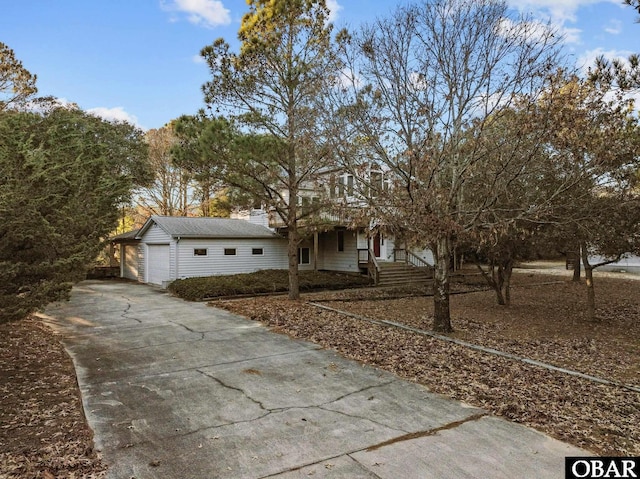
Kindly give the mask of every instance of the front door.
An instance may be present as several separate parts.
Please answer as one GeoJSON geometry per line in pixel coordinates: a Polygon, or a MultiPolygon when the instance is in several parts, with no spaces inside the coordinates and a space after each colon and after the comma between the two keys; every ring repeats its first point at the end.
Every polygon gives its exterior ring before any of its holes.
{"type": "Polygon", "coordinates": [[[374,236],[373,241],[373,249],[374,255],[376,258],[380,258],[381,254],[381,237],[379,233],[374,236]]]}

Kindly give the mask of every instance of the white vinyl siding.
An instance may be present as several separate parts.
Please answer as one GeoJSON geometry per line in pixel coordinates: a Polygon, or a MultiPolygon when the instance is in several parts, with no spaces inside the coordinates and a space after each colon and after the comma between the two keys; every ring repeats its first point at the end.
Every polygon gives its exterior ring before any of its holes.
{"type": "Polygon", "coordinates": [[[352,272],[359,272],[357,250],[357,236],[355,231],[351,230],[344,230],[344,251],[337,251],[337,245],[338,239],[337,231],[330,231],[322,235],[319,241],[319,263],[318,268],[331,271],[352,272]]]}
{"type": "Polygon", "coordinates": [[[177,278],[181,278],[246,273],[264,269],[287,269],[287,241],[282,239],[257,239],[182,239],[177,244],[177,255],[178,265],[177,278]],[[208,252],[207,256],[193,256],[193,250],[197,248],[207,248],[208,252]],[[236,249],[236,255],[225,255],[225,249],[236,249]],[[252,254],[255,247],[264,250],[262,255],[252,254]]]}
{"type": "Polygon", "coordinates": [[[145,250],[146,246],[143,244],[139,244],[138,267],[138,278],[137,278],[139,282],[145,282],[146,268],[146,264],[145,250]]]}
{"type": "Polygon", "coordinates": [[[169,235],[157,225],[154,224],[144,233],[143,240],[146,243],[159,243],[168,244],[172,239],[170,235],[169,235]]]}
{"type": "Polygon", "coordinates": [[[357,248],[360,249],[367,249],[368,247],[368,240],[365,232],[363,231],[358,231],[357,234],[357,248]]]}
{"type": "Polygon", "coordinates": [[[143,259],[139,264],[139,278],[145,278],[146,282],[160,285],[175,279],[176,267],[175,259],[176,247],[175,241],[161,228],[155,224],[146,230],[142,238],[143,259]]]}
{"type": "Polygon", "coordinates": [[[381,259],[384,261],[394,261],[394,256],[395,240],[393,236],[382,235],[381,240],[381,259]]]}

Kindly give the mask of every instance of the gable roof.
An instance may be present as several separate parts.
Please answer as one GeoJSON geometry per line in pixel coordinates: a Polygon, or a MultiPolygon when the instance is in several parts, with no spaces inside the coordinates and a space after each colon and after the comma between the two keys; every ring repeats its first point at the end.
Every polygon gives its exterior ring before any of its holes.
{"type": "Polygon", "coordinates": [[[254,224],[242,219],[215,218],[203,217],[180,217],[158,216],[153,215],[149,218],[139,231],[135,238],[140,239],[144,234],[153,224],[157,224],[165,233],[174,238],[279,238],[280,236],[264,226],[254,224]]]}

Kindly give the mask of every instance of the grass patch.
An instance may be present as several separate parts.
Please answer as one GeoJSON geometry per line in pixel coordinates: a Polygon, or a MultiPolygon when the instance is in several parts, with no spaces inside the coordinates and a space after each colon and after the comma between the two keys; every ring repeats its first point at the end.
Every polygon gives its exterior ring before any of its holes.
{"type": "MultiPolygon", "coordinates": [[[[239,295],[281,292],[288,291],[288,270],[262,270],[252,273],[219,276],[199,277],[176,280],[169,285],[169,291],[177,296],[187,300],[196,301],[212,298],[239,295]]],[[[300,292],[320,290],[335,290],[366,286],[372,283],[368,277],[361,275],[321,271],[319,272],[308,271],[299,271],[300,292]]]]}

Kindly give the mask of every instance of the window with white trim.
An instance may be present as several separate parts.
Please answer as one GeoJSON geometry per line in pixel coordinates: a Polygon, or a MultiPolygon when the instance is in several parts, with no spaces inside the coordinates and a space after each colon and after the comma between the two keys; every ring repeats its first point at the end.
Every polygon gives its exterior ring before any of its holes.
{"type": "Polygon", "coordinates": [[[236,248],[225,248],[224,251],[224,255],[227,256],[234,256],[238,253],[236,253],[236,248]]]}
{"type": "Polygon", "coordinates": [[[301,265],[306,265],[310,264],[310,248],[306,247],[302,248],[298,248],[298,264],[301,265]]]}
{"type": "Polygon", "coordinates": [[[207,256],[208,254],[208,252],[206,248],[194,248],[193,253],[194,256],[207,256]]]}
{"type": "Polygon", "coordinates": [[[252,248],[252,255],[263,255],[264,253],[264,252],[263,248],[252,248]]]}

